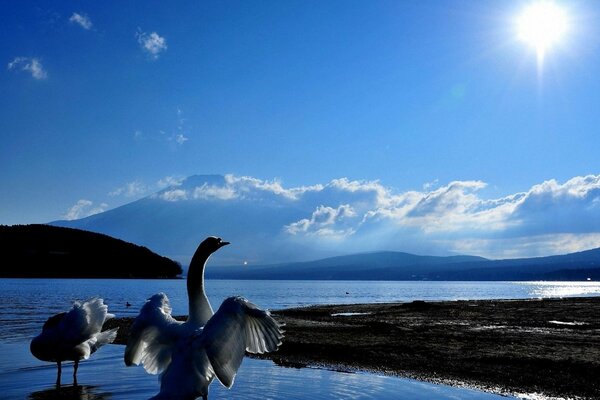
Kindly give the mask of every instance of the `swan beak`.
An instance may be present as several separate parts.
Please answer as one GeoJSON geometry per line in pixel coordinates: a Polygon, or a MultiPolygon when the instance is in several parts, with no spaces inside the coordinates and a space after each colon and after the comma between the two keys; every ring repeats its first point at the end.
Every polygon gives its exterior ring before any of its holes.
{"type": "Polygon", "coordinates": [[[219,244],[219,248],[230,244],[230,242],[225,241],[221,241],[219,244]]]}

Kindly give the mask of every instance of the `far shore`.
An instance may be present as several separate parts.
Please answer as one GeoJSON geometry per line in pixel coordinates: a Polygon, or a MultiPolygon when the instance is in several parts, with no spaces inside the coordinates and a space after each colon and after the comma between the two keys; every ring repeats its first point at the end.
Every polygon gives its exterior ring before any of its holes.
{"type": "MultiPolygon", "coordinates": [[[[581,298],[512,300],[486,300],[361,304],[316,306],[272,311],[272,315],[286,326],[283,344],[277,352],[260,356],[283,366],[298,367],[311,366],[350,371],[358,370],[388,374],[453,385],[465,385],[497,393],[511,394],[538,393],[548,396],[595,399],[600,397],[600,297],[581,298]]],[[[120,327],[116,343],[125,345],[133,318],[117,318],[106,322],[106,328],[120,327]]]]}

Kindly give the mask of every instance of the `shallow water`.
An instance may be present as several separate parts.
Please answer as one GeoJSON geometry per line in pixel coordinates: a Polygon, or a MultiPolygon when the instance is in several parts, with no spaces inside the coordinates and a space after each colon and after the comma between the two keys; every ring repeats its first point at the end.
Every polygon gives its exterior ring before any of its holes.
{"type": "MultiPolygon", "coordinates": [[[[31,356],[28,348],[30,339],[40,331],[42,325],[51,314],[67,310],[73,301],[99,296],[105,299],[110,311],[120,316],[135,316],[146,298],[161,290],[169,295],[175,316],[187,313],[187,299],[184,280],[96,280],[0,279],[0,286],[4,307],[0,308],[0,399],[41,399],[62,398],[91,400],[110,399],[147,399],[158,392],[159,385],[157,376],[147,375],[141,367],[126,368],[122,360],[124,347],[113,345],[105,346],[89,360],[82,362],[78,375],[80,387],[64,386],[59,393],[54,388],[56,365],[39,361],[31,356]]],[[[212,305],[217,306],[226,296],[242,294],[263,308],[273,309],[313,304],[386,302],[395,301],[555,297],[600,295],[600,284],[593,282],[371,282],[341,281],[239,281],[209,280],[206,286],[212,305]]],[[[229,391],[215,382],[211,387],[211,399],[403,399],[499,399],[504,397],[472,390],[366,373],[345,373],[311,368],[297,369],[279,367],[269,361],[245,359],[233,388],[229,391]]],[[[63,371],[63,382],[71,383],[72,366],[68,365],[63,371]]]]}
{"type": "MultiPolygon", "coordinates": [[[[270,361],[245,358],[232,389],[227,389],[214,381],[210,388],[210,399],[316,399],[438,399],[442,400],[459,399],[507,399],[497,395],[472,390],[425,383],[414,380],[363,373],[346,373],[310,368],[297,369],[278,367],[270,361]]],[[[67,363],[63,369],[63,385],[59,391],[54,386],[57,368],[53,364],[39,362],[29,354],[27,343],[0,344],[1,358],[0,363],[0,399],[47,399],[54,398],[92,400],[146,399],[156,394],[159,389],[158,378],[145,373],[141,367],[125,367],[122,361],[124,346],[108,345],[101,349],[89,360],[81,363],[78,373],[79,388],[72,387],[72,364],[67,363]]]]}

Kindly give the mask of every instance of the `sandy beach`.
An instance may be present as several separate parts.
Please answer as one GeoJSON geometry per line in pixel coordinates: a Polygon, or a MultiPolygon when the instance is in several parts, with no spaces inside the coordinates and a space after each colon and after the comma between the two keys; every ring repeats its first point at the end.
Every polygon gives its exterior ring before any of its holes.
{"type": "MultiPolygon", "coordinates": [[[[600,298],[567,298],[563,299],[452,301],[430,302],[416,301],[407,303],[334,305],[276,310],[271,313],[281,322],[285,323],[286,337],[279,351],[265,356],[278,364],[292,367],[315,366],[336,369],[372,371],[455,385],[467,385],[499,393],[538,393],[548,396],[594,399],[600,396],[600,298]]],[[[126,341],[132,318],[109,320],[106,327],[120,326],[117,342],[122,344],[126,341]]]]}

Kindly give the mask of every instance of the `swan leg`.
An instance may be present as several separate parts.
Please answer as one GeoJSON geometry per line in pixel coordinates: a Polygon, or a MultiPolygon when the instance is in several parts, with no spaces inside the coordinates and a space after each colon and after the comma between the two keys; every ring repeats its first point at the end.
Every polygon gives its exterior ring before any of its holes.
{"type": "Polygon", "coordinates": [[[58,361],[57,364],[57,375],[56,386],[59,387],[61,386],[61,361],[58,361]]]}
{"type": "Polygon", "coordinates": [[[79,360],[75,360],[74,363],[73,381],[73,385],[76,386],[78,385],[77,380],[77,372],[78,368],[79,360]]]}

